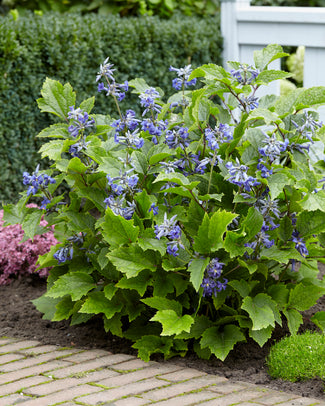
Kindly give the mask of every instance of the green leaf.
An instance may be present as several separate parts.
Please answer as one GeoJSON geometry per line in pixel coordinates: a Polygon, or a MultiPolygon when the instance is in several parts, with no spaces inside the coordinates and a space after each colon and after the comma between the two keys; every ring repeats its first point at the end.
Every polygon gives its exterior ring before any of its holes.
{"type": "Polygon", "coordinates": [[[155,238],[145,237],[139,237],[138,242],[139,246],[145,251],[149,250],[158,251],[162,257],[166,252],[166,243],[163,239],[159,240],[155,238]]]}
{"type": "Polygon", "coordinates": [[[258,330],[254,330],[250,329],[249,332],[250,337],[260,345],[260,347],[264,347],[262,346],[271,338],[273,330],[272,326],[269,326],[269,327],[262,329],[258,330]]]}
{"type": "Polygon", "coordinates": [[[292,185],[294,181],[290,178],[284,173],[275,173],[273,174],[267,178],[268,184],[270,191],[271,198],[272,200],[276,199],[283,190],[286,185],[292,185]]]}
{"type": "Polygon", "coordinates": [[[194,319],[190,315],[178,316],[174,310],[159,310],[149,321],[157,321],[161,323],[163,328],[161,335],[164,336],[168,336],[176,334],[177,335],[184,331],[189,333],[192,323],[193,325],[194,319]]]}
{"type": "MultiPolygon", "coordinates": [[[[65,139],[69,138],[68,125],[69,124],[63,123],[59,123],[51,125],[40,132],[37,136],[39,138],[56,138],[65,139]]],[[[62,147],[62,142],[61,145],[62,147]]]]}
{"type": "Polygon", "coordinates": [[[196,237],[194,237],[194,250],[202,254],[204,254],[215,251],[223,247],[223,241],[224,235],[227,230],[227,227],[237,215],[226,211],[220,210],[214,213],[210,219],[208,215],[209,214],[205,214],[203,221],[199,229],[196,237]]]}
{"type": "Polygon", "coordinates": [[[77,174],[84,174],[87,170],[88,169],[78,157],[73,157],[69,162],[67,169],[67,171],[79,173],[77,174]]]}
{"type": "Polygon", "coordinates": [[[26,215],[22,223],[22,227],[27,237],[33,239],[39,229],[40,222],[43,215],[43,211],[38,209],[29,214],[26,215]]]}
{"type": "Polygon", "coordinates": [[[127,278],[131,278],[137,276],[143,269],[148,269],[154,272],[156,270],[157,264],[156,257],[152,251],[143,251],[138,245],[132,245],[128,247],[122,247],[114,250],[110,252],[107,256],[116,268],[122,273],[126,274],[127,278]]]}
{"type": "Polygon", "coordinates": [[[52,321],[56,321],[67,320],[72,315],[74,306],[74,302],[72,301],[70,296],[65,296],[56,306],[56,311],[54,317],[53,316],[52,321]]]}
{"type": "Polygon", "coordinates": [[[257,108],[252,111],[249,115],[248,119],[249,121],[253,120],[260,119],[264,120],[265,124],[268,125],[272,123],[277,123],[277,124],[281,123],[281,120],[276,113],[272,113],[270,110],[261,108],[257,108]]]}
{"type": "Polygon", "coordinates": [[[188,268],[188,272],[190,273],[190,281],[192,284],[197,293],[200,287],[204,276],[204,272],[209,263],[210,259],[211,258],[195,258],[190,264],[188,268]]]}
{"type": "Polygon", "coordinates": [[[325,292],[324,288],[319,287],[314,285],[304,285],[303,283],[300,283],[294,287],[290,292],[288,304],[288,307],[293,308],[300,311],[304,311],[309,309],[311,307],[316,304],[317,300],[322,296],[323,296],[325,292]]]}
{"type": "Polygon", "coordinates": [[[247,213],[247,215],[245,219],[242,224],[243,229],[246,235],[245,238],[247,241],[256,236],[257,233],[260,232],[263,224],[264,219],[262,214],[255,208],[254,207],[250,207],[247,213]]]}
{"type": "Polygon", "coordinates": [[[101,223],[102,233],[105,241],[106,241],[113,247],[119,247],[126,244],[130,244],[136,241],[139,234],[139,227],[133,225],[133,220],[127,220],[120,216],[114,214],[110,208],[106,208],[105,221],[101,223]]]}
{"type": "Polygon", "coordinates": [[[153,297],[140,300],[148,306],[157,309],[158,311],[163,310],[172,310],[179,316],[181,316],[182,312],[182,306],[178,301],[165,298],[163,297],[155,296],[153,297]]]}
{"type": "Polygon", "coordinates": [[[240,279],[242,280],[233,280],[229,281],[228,285],[234,288],[241,296],[243,298],[247,297],[250,293],[253,288],[258,284],[258,281],[254,281],[248,282],[246,280],[240,279]]]}
{"type": "Polygon", "coordinates": [[[127,278],[126,276],[122,277],[119,281],[115,286],[118,288],[125,289],[132,289],[136,290],[139,294],[141,297],[145,294],[148,285],[151,284],[151,273],[148,271],[141,271],[140,274],[135,277],[131,278],[127,278]]]}
{"type": "Polygon", "coordinates": [[[193,71],[188,79],[191,80],[198,77],[204,77],[209,80],[222,80],[230,77],[229,73],[223,68],[220,66],[210,63],[211,64],[206,64],[201,66],[193,71]]]}
{"type": "Polygon", "coordinates": [[[134,151],[131,156],[132,160],[132,165],[138,173],[145,174],[147,173],[148,169],[148,162],[146,157],[142,152],[138,151],[134,151]]]}
{"type": "Polygon", "coordinates": [[[62,141],[56,140],[52,140],[42,145],[40,149],[39,150],[39,154],[40,152],[42,158],[48,157],[53,160],[57,161],[61,159],[61,155],[63,146],[62,141]]]}
{"type": "Polygon", "coordinates": [[[291,73],[278,70],[265,70],[260,73],[257,78],[256,81],[257,84],[267,84],[275,80],[283,79],[288,78],[293,76],[293,74],[291,73]]]}
{"type": "Polygon", "coordinates": [[[122,326],[121,315],[119,314],[115,314],[112,318],[108,319],[104,316],[103,320],[104,322],[104,326],[105,332],[111,332],[113,336],[114,335],[120,337],[124,336],[123,335],[122,326]]]}
{"type": "Polygon", "coordinates": [[[280,263],[288,263],[288,261],[292,259],[301,260],[302,258],[301,254],[294,248],[290,248],[285,250],[281,249],[280,250],[277,246],[273,245],[272,247],[264,249],[261,250],[260,255],[262,259],[267,259],[276,261],[280,263]]]}
{"type": "Polygon", "coordinates": [[[279,237],[282,241],[287,242],[292,236],[293,228],[291,219],[287,216],[286,216],[280,220],[280,226],[278,229],[278,233],[279,237]]]}
{"type": "Polygon", "coordinates": [[[300,213],[298,218],[296,227],[302,236],[307,236],[311,235],[318,234],[325,231],[325,215],[324,211],[317,210],[315,211],[307,211],[309,212],[304,211],[300,213]]]}
{"type": "Polygon", "coordinates": [[[147,158],[149,161],[149,165],[154,165],[162,161],[173,154],[170,151],[170,150],[166,144],[158,144],[153,147],[149,150],[147,158]]]}
{"type": "Polygon", "coordinates": [[[247,311],[253,323],[252,330],[260,330],[266,328],[270,326],[275,327],[275,316],[272,310],[272,307],[276,306],[271,297],[264,293],[260,293],[253,298],[248,296],[244,298],[241,308],[246,311],[247,311]]]}
{"type": "MultiPolygon", "coordinates": [[[[151,87],[151,86],[147,84],[145,80],[141,78],[135,78],[137,79],[133,79],[128,82],[129,86],[134,88],[134,91],[131,92],[139,94],[143,93],[151,87]]],[[[155,87],[155,88],[159,93],[161,97],[162,95],[163,97],[164,93],[159,87],[155,87]]]]}
{"type": "Polygon", "coordinates": [[[87,112],[89,114],[93,108],[95,103],[95,97],[93,96],[83,101],[80,105],[80,109],[83,111],[87,112]]]}
{"type": "Polygon", "coordinates": [[[297,310],[293,309],[287,309],[282,311],[287,319],[288,325],[289,330],[291,335],[297,334],[298,330],[300,326],[303,322],[303,320],[302,316],[297,310]]]}
{"type": "Polygon", "coordinates": [[[70,210],[63,213],[62,212],[62,217],[63,217],[68,220],[68,225],[69,229],[73,231],[74,233],[79,232],[85,232],[87,231],[91,233],[93,232],[95,223],[95,218],[89,214],[85,213],[80,213],[70,210]]]}
{"type": "Polygon", "coordinates": [[[95,288],[96,286],[91,276],[86,273],[78,272],[73,272],[61,276],[55,281],[53,285],[46,294],[46,296],[54,298],[62,297],[66,295],[70,295],[72,300],[75,301],[79,300],[91,290],[95,288]]]}
{"type": "Polygon", "coordinates": [[[236,232],[232,231],[228,231],[224,242],[224,247],[226,251],[230,254],[230,258],[238,257],[242,257],[247,251],[247,247],[244,246],[244,243],[248,241],[247,240],[245,236],[241,233],[240,234],[236,232]]]}
{"type": "Polygon", "coordinates": [[[132,345],[132,347],[138,349],[138,356],[143,360],[147,362],[150,361],[150,356],[156,353],[160,353],[168,355],[173,344],[173,339],[165,337],[160,337],[153,335],[145,335],[140,338],[142,339],[137,340],[135,344],[132,345]]]}
{"type": "Polygon", "coordinates": [[[175,173],[167,173],[169,174],[164,173],[160,173],[157,177],[153,183],[164,181],[172,182],[185,187],[188,189],[193,189],[201,182],[197,181],[190,183],[190,182],[183,174],[174,172],[175,173]]]}
{"type": "Polygon", "coordinates": [[[75,105],[76,97],[70,84],[68,83],[63,86],[60,82],[47,78],[46,78],[41,91],[42,98],[39,98],[37,101],[39,109],[43,112],[47,112],[52,113],[61,118],[66,119],[69,111],[69,107],[75,105]]]}
{"type": "Polygon", "coordinates": [[[276,44],[270,44],[266,47],[259,51],[254,51],[254,60],[256,68],[262,71],[273,61],[280,58],[287,56],[288,56],[288,54],[283,52],[283,50],[281,46],[276,44]]]}
{"type": "Polygon", "coordinates": [[[308,193],[299,203],[304,210],[310,211],[314,211],[319,210],[323,212],[325,212],[325,190],[321,190],[316,193],[308,193]]]}
{"type": "Polygon", "coordinates": [[[79,197],[89,199],[96,207],[99,211],[103,211],[105,209],[105,205],[104,200],[107,196],[105,192],[103,190],[93,187],[90,186],[86,188],[79,188],[75,191],[79,197]]]}
{"type": "Polygon", "coordinates": [[[107,319],[111,319],[116,313],[120,312],[123,307],[123,303],[117,303],[107,299],[104,294],[105,293],[100,291],[98,292],[91,292],[88,296],[85,302],[81,308],[80,313],[94,314],[95,315],[103,312],[107,319]]]}
{"type": "Polygon", "coordinates": [[[31,301],[36,308],[40,313],[43,313],[42,319],[48,320],[52,320],[53,319],[57,309],[56,310],[56,305],[63,299],[59,298],[53,298],[47,297],[45,294],[40,297],[31,301]]]}
{"type": "Polygon", "coordinates": [[[311,321],[319,328],[320,328],[323,333],[325,332],[325,311],[320,311],[316,313],[311,317],[311,321]]]}
{"type": "Polygon", "coordinates": [[[223,362],[227,356],[237,342],[245,341],[245,336],[240,330],[240,328],[234,325],[229,325],[225,326],[223,330],[221,328],[215,327],[208,328],[202,335],[202,340],[201,338],[200,344],[202,348],[208,347],[215,356],[223,362]]]}

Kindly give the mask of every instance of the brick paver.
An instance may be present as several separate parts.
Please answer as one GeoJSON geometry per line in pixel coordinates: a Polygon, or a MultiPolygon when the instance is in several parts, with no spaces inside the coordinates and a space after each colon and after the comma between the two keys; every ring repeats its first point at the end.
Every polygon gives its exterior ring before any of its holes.
{"type": "Polygon", "coordinates": [[[171,361],[163,362],[145,362],[132,355],[115,354],[99,349],[90,350],[61,348],[54,345],[42,345],[39,341],[5,338],[0,339],[0,406],[12,406],[16,405],[31,406],[78,406],[106,405],[117,406],[192,406],[196,405],[205,406],[317,406],[325,406],[325,400],[302,397],[294,394],[281,392],[243,382],[232,382],[225,378],[175,364],[171,361]]]}

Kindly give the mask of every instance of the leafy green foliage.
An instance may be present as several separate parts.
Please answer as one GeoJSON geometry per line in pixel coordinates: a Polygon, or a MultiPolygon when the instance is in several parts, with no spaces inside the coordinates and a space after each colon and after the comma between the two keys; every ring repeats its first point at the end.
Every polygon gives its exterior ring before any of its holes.
{"type": "MultiPolygon", "coordinates": [[[[259,69],[233,62],[231,74],[215,64],[202,65],[190,73],[189,65],[181,71],[173,67],[182,83],[176,82],[177,98],[171,98],[138,78],[130,82],[145,111],[139,116],[125,105],[128,95],[118,103],[120,85],[114,82],[113,98],[117,112],[110,110],[107,117],[96,113],[92,97],[78,105],[68,106],[77,98],[70,85],[46,79],[37,103],[43,111],[62,118],[62,122],[41,131],[40,138],[50,140],[41,147],[42,154],[51,159],[52,166],[45,172],[37,168],[32,175],[24,173],[24,183],[27,187],[18,204],[5,206],[4,219],[8,224],[20,222],[28,238],[44,231],[37,225],[43,215],[61,242],[47,254],[39,258],[40,267],[53,266],[48,281],[47,294],[33,302],[52,321],[70,319],[73,325],[100,314],[107,332],[132,340],[141,358],[148,361],[153,353],[162,353],[166,359],[176,354],[183,356],[191,346],[200,357],[208,358],[212,355],[224,360],[237,343],[250,337],[262,346],[269,340],[276,325],[282,325],[282,315],[286,318],[290,333],[296,334],[302,322],[301,312],[310,308],[325,292],[324,280],[317,279],[317,260],[324,257],[325,214],[323,200],[324,165],[322,154],[311,157],[308,151],[312,142],[324,153],[323,130],[317,120],[317,114],[307,104],[325,104],[325,90],[321,88],[305,89],[286,96],[255,99],[255,92],[263,83],[283,77],[282,73],[266,69],[270,62],[284,55],[279,45],[271,45],[253,55],[259,69]],[[25,207],[30,199],[37,201],[43,198],[42,209],[25,207]],[[193,84],[198,77],[202,88],[192,91],[184,89],[193,84]],[[63,182],[69,186],[62,194],[57,186],[63,182]]],[[[114,72],[107,59],[100,68],[98,81],[107,80],[103,86],[110,86],[114,72]]],[[[310,319],[324,330],[324,311],[310,319]]]]}
{"type": "MultiPolygon", "coordinates": [[[[60,117],[67,112],[67,108],[75,104],[71,90],[71,86],[78,91],[77,100],[78,106],[86,99],[80,107],[87,112],[95,99],[88,96],[95,94],[97,89],[95,78],[100,63],[106,58],[108,53],[114,58],[113,62],[119,67],[119,80],[123,81],[131,77],[141,77],[154,86],[163,86],[168,96],[172,94],[171,82],[173,75],[169,72],[165,73],[170,64],[174,66],[182,66],[190,60],[194,67],[213,60],[221,64],[221,41],[220,28],[216,19],[211,17],[204,18],[181,16],[176,15],[169,20],[161,19],[157,16],[138,18],[121,18],[115,15],[89,14],[82,16],[75,13],[59,14],[52,12],[41,16],[30,13],[21,16],[16,20],[9,16],[0,18],[0,63],[2,67],[0,78],[0,159],[2,166],[0,177],[0,205],[17,201],[18,193],[23,190],[21,183],[21,176],[24,171],[32,172],[41,159],[41,154],[37,152],[50,134],[57,148],[43,146],[41,153],[54,159],[61,153],[62,139],[67,139],[67,130],[65,124],[58,123],[60,117]],[[38,112],[36,100],[40,98],[40,90],[46,77],[48,85],[55,80],[65,83],[66,93],[60,93],[62,85],[58,82],[50,88],[44,85],[43,92],[53,91],[53,96],[46,106],[42,106],[43,101],[39,100],[40,106],[45,113],[38,112]],[[40,132],[40,138],[35,137],[40,132]]],[[[97,98],[93,112],[105,114],[115,108],[113,103],[100,93],[97,98]]],[[[96,119],[98,132],[106,133],[108,124],[106,116],[98,114],[96,119]]],[[[130,107],[139,112],[137,95],[131,96],[130,107]]],[[[45,160],[40,163],[43,168],[48,166],[49,161],[45,160]]],[[[51,5],[65,4],[51,0],[51,5]]]]}

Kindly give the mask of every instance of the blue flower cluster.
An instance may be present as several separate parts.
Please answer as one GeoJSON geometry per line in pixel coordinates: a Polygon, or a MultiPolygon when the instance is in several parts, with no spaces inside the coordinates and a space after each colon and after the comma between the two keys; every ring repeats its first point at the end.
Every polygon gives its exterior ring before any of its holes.
{"type": "Polygon", "coordinates": [[[130,192],[132,193],[134,192],[138,182],[139,178],[136,174],[132,175],[129,174],[135,170],[133,168],[129,170],[124,172],[123,174],[121,170],[120,171],[120,176],[112,178],[110,175],[107,175],[107,178],[109,186],[110,186],[113,193],[119,196],[126,193],[130,192]]]}
{"type": "Polygon", "coordinates": [[[55,179],[46,174],[39,174],[39,164],[31,176],[28,172],[23,172],[23,184],[25,185],[29,185],[27,192],[27,196],[34,195],[40,190],[44,191],[49,184],[52,184],[56,182],[55,179]]]}
{"type": "Polygon", "coordinates": [[[217,292],[221,292],[221,291],[226,289],[228,281],[225,277],[222,283],[219,279],[221,276],[224,263],[219,262],[219,258],[215,258],[210,261],[209,265],[205,268],[205,276],[200,286],[203,288],[203,297],[211,297],[212,295],[217,296],[217,292]]]}
{"type": "Polygon", "coordinates": [[[226,165],[225,165],[229,172],[230,176],[228,179],[229,182],[239,186],[239,187],[243,188],[248,192],[250,192],[254,186],[256,186],[260,184],[261,183],[257,181],[257,179],[247,174],[248,168],[247,166],[240,164],[240,163],[237,157],[236,159],[236,163],[234,166],[233,162],[227,162],[226,165]]]}
{"type": "Polygon", "coordinates": [[[70,106],[70,111],[68,114],[68,119],[73,120],[73,124],[71,124],[68,128],[69,133],[74,137],[76,137],[87,128],[91,127],[95,124],[95,120],[93,118],[89,118],[89,117],[88,113],[83,111],[79,108],[75,110],[74,106],[70,106]]]}
{"type": "Polygon", "coordinates": [[[162,237],[166,237],[170,240],[167,243],[167,253],[171,255],[177,257],[179,248],[185,249],[181,241],[181,228],[177,224],[177,215],[175,215],[169,219],[167,218],[167,214],[165,211],[164,215],[164,219],[163,223],[159,225],[155,225],[155,230],[156,238],[159,239],[162,237]]]}
{"type": "Polygon", "coordinates": [[[308,249],[307,249],[305,241],[304,242],[303,238],[299,237],[299,232],[296,230],[294,230],[292,234],[291,242],[292,240],[295,244],[295,249],[305,258],[309,253],[308,249]]]}
{"type": "Polygon", "coordinates": [[[190,143],[189,138],[188,128],[179,126],[175,126],[173,129],[169,130],[166,131],[166,143],[170,149],[175,149],[178,147],[185,149],[189,144],[190,143]]]}
{"type": "Polygon", "coordinates": [[[215,151],[219,149],[220,145],[220,144],[232,141],[233,139],[233,134],[231,129],[229,125],[220,123],[218,127],[217,126],[213,129],[209,127],[205,129],[205,137],[208,142],[208,145],[211,150],[215,151]]]}
{"type": "Polygon", "coordinates": [[[73,249],[72,245],[68,245],[61,248],[53,254],[54,260],[55,258],[58,262],[60,264],[73,259],[73,249]]]}
{"type": "Polygon", "coordinates": [[[278,140],[275,133],[274,133],[270,136],[264,132],[265,140],[262,141],[265,145],[265,146],[261,148],[259,148],[259,153],[264,157],[268,158],[271,163],[275,160],[279,158],[282,152],[286,150],[289,143],[289,142],[288,138],[283,141],[278,140]]]}
{"type": "Polygon", "coordinates": [[[255,80],[259,74],[260,72],[259,70],[250,65],[244,64],[240,64],[238,69],[231,69],[230,74],[242,85],[252,84],[255,80]]]}
{"type": "Polygon", "coordinates": [[[98,92],[105,90],[107,96],[111,95],[117,98],[118,101],[122,101],[125,97],[125,94],[128,90],[128,82],[126,81],[122,84],[118,84],[115,80],[113,75],[114,69],[111,68],[115,65],[109,63],[109,58],[107,58],[101,66],[100,64],[100,69],[96,77],[96,83],[103,78],[106,80],[106,86],[102,82],[98,84],[98,92]]]}
{"type": "Polygon", "coordinates": [[[192,72],[191,65],[188,65],[183,68],[175,68],[171,66],[170,66],[169,70],[177,73],[177,78],[173,79],[172,84],[172,85],[176,90],[180,90],[183,88],[185,89],[186,87],[193,86],[196,84],[196,78],[192,79],[193,80],[188,80],[192,72]]]}

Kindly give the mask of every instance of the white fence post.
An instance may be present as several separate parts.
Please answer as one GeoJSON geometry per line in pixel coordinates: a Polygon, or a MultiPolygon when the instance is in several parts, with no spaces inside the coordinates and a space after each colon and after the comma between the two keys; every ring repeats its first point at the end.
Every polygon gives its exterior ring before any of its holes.
{"type": "MultiPolygon", "coordinates": [[[[245,63],[253,64],[253,50],[259,50],[272,43],[276,43],[283,46],[305,46],[304,70],[304,87],[325,86],[325,76],[323,72],[325,64],[325,8],[303,7],[260,7],[250,6],[250,0],[221,0],[221,33],[224,39],[223,59],[225,68],[227,68],[227,61],[234,60],[245,63]]],[[[268,93],[279,94],[280,88],[278,81],[261,90],[258,96],[268,93]]],[[[280,60],[272,62],[271,69],[280,69],[280,60]]],[[[319,109],[321,118],[325,123],[325,106],[319,109]]]]}

